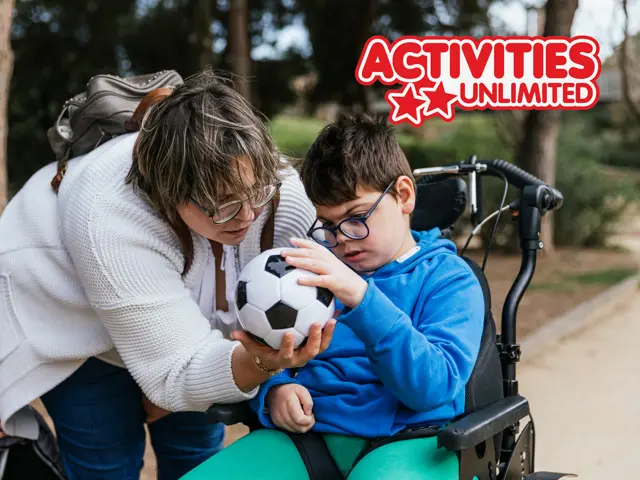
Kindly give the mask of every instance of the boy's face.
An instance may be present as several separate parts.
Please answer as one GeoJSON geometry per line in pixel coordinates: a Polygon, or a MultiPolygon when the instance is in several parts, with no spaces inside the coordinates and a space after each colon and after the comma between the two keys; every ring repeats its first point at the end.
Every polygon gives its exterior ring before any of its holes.
{"type": "MultiPolygon", "coordinates": [[[[331,249],[338,258],[359,272],[369,272],[377,269],[402,255],[408,242],[412,241],[410,230],[410,217],[415,205],[415,190],[412,182],[407,176],[400,176],[393,187],[398,194],[387,193],[378,204],[366,221],[369,231],[368,237],[360,240],[351,239],[339,231],[336,232],[338,245],[331,249]]],[[[337,225],[344,219],[364,216],[376,202],[383,192],[357,186],[356,192],[357,198],[353,200],[337,206],[316,206],[317,217],[323,224],[329,222],[329,227],[337,225]]]]}

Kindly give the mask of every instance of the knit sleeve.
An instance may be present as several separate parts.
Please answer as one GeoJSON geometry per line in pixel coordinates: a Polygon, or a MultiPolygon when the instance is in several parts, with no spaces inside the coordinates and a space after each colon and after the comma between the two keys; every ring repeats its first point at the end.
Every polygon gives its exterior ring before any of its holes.
{"type": "Polygon", "coordinates": [[[66,215],[61,229],[65,243],[84,288],[88,300],[103,322],[127,368],[148,398],[155,404],[171,411],[195,410],[204,411],[213,403],[232,403],[252,398],[257,390],[245,394],[234,383],[231,366],[232,352],[239,344],[223,338],[221,331],[212,329],[182,279],[183,258],[171,231],[159,217],[135,202],[123,202],[121,198],[106,197],[83,206],[75,203],[73,215],[66,215]]]}
{"type": "Polygon", "coordinates": [[[315,208],[307,196],[303,185],[297,172],[290,168],[286,173],[281,189],[280,199],[275,216],[274,227],[274,248],[287,247],[291,246],[289,241],[291,237],[305,238],[308,231],[316,217],[315,208]]]}

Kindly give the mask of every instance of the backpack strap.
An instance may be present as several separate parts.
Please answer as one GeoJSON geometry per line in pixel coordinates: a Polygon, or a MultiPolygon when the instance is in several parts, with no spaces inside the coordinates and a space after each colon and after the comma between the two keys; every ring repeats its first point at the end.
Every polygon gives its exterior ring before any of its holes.
{"type": "Polygon", "coordinates": [[[131,118],[123,123],[126,129],[131,132],[139,131],[144,117],[149,108],[171,94],[173,90],[171,87],[160,87],[150,92],[142,99],[131,118]]]}
{"type": "Polygon", "coordinates": [[[280,199],[280,192],[277,192],[272,201],[272,209],[271,213],[264,226],[261,235],[261,240],[260,244],[261,252],[273,248],[274,235],[275,227],[275,217],[276,211],[278,207],[280,199]]]}
{"type": "MultiPolygon", "coordinates": [[[[144,116],[150,107],[154,105],[172,93],[173,89],[169,87],[160,87],[150,92],[141,100],[133,114],[131,119],[127,120],[124,125],[126,130],[130,132],[134,132],[139,130],[144,116]]],[[[58,167],[56,175],[51,182],[51,186],[54,192],[58,193],[59,187],[67,169],[69,150],[63,159],[58,162],[58,167]]]]}

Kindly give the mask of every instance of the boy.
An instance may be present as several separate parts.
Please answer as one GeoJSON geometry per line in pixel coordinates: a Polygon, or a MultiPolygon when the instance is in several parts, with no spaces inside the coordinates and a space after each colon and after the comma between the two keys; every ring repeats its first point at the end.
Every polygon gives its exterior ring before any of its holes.
{"type": "MultiPolygon", "coordinates": [[[[415,205],[415,187],[411,169],[389,126],[361,117],[344,117],[324,128],[307,154],[301,169],[302,182],[317,211],[317,220],[308,233],[310,239],[291,239],[295,247],[282,252],[288,263],[320,275],[299,280],[301,284],[326,287],[333,292],[341,310],[330,347],[294,373],[286,370],[268,380],[250,403],[264,426],[299,433],[322,432],[327,446],[342,474],[346,476],[369,438],[387,437],[414,426],[442,426],[464,411],[465,389],[479,351],[484,315],[484,304],[481,288],[471,269],[456,255],[454,243],[440,237],[440,231],[415,232],[410,229],[410,217],[415,205]]],[[[435,448],[434,437],[397,443],[373,451],[351,471],[348,478],[411,478],[410,473],[429,471],[429,478],[457,478],[457,458],[435,448]],[[392,454],[393,448],[410,448],[401,443],[423,449],[418,460],[415,454],[392,454]],[[383,449],[394,458],[391,468],[379,454],[383,449]]],[[[210,460],[220,467],[242,451],[251,451],[252,463],[264,478],[270,478],[265,462],[279,465],[278,478],[306,478],[301,459],[286,458],[284,451],[295,450],[282,432],[277,440],[273,430],[258,430],[210,460]],[[255,456],[259,451],[269,452],[262,461],[255,456]],[[282,471],[297,466],[297,473],[282,471]]],[[[222,470],[234,478],[243,478],[237,462],[234,469],[222,470]]],[[[223,476],[212,464],[211,471],[223,476]]]]}

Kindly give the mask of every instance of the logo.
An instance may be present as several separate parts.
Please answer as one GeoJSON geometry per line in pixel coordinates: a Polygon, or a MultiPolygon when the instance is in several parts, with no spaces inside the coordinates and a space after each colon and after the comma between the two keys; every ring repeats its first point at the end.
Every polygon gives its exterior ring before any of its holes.
{"type": "Polygon", "coordinates": [[[356,79],[361,85],[369,86],[377,82],[387,86],[400,85],[386,92],[385,98],[390,107],[389,121],[394,124],[406,122],[419,127],[427,118],[438,117],[450,123],[455,117],[456,108],[464,110],[507,110],[538,109],[587,110],[598,102],[600,92],[596,81],[601,71],[598,42],[589,36],[563,37],[485,37],[478,39],[467,37],[427,37],[405,36],[391,43],[383,36],[373,36],[365,44],[356,69],[356,79]]]}

